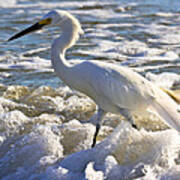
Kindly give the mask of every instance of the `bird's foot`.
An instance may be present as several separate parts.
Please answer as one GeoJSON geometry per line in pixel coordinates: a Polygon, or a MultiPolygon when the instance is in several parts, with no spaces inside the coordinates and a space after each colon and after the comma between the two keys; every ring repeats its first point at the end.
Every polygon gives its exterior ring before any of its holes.
{"type": "Polygon", "coordinates": [[[134,128],[137,130],[138,130],[138,126],[137,128],[136,124],[133,123],[132,126],[134,128]]]}

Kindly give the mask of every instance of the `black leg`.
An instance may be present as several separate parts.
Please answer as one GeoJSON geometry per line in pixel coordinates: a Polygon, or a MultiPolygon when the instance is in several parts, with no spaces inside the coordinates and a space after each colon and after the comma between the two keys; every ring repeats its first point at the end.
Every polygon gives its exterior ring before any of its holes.
{"type": "Polygon", "coordinates": [[[98,107],[97,117],[96,121],[95,119],[96,128],[93,138],[93,142],[91,146],[93,148],[96,144],[97,136],[99,132],[101,124],[103,123],[101,122],[106,113],[103,109],[99,108],[98,107]]]}
{"type": "Polygon", "coordinates": [[[98,133],[100,129],[100,124],[97,124],[96,127],[95,134],[94,132],[93,142],[91,146],[93,148],[96,144],[96,140],[98,133]]]}

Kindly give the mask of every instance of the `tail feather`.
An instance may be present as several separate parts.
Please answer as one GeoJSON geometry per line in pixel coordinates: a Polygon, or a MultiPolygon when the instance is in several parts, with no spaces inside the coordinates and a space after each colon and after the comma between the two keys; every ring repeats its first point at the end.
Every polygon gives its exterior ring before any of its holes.
{"type": "Polygon", "coordinates": [[[159,96],[153,99],[152,100],[151,104],[153,109],[154,109],[163,121],[168,125],[175,129],[179,132],[180,132],[180,113],[178,113],[177,105],[174,101],[173,99],[172,99],[166,94],[162,91],[161,92],[161,96],[159,96]]]}

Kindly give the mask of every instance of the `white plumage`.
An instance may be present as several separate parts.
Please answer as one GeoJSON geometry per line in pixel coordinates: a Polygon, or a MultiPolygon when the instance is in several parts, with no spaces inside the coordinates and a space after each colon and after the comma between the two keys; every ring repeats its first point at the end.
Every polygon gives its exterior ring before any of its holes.
{"type": "Polygon", "coordinates": [[[142,115],[146,113],[146,109],[150,109],[163,119],[165,123],[174,128],[180,132],[180,116],[177,110],[177,104],[168,95],[155,85],[137,73],[128,68],[113,64],[96,61],[85,61],[75,64],[68,63],[65,58],[65,51],[75,43],[82,31],[79,21],[69,13],[65,11],[52,11],[43,17],[42,20],[31,27],[17,34],[8,40],[10,41],[34,30],[39,29],[46,25],[60,26],[62,33],[58,38],[54,40],[51,50],[51,55],[52,65],[60,79],[64,81],[69,86],[91,97],[97,104],[99,108],[98,112],[96,130],[92,146],[94,146],[96,142],[96,137],[99,130],[101,121],[106,112],[109,112],[122,115],[135,127],[136,127],[133,121],[132,114],[138,114],[142,115]]]}

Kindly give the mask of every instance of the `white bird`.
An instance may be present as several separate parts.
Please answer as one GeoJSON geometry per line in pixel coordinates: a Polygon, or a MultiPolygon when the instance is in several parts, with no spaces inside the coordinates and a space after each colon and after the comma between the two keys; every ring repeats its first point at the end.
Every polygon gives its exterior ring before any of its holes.
{"type": "Polygon", "coordinates": [[[133,127],[136,127],[132,115],[135,114],[145,115],[147,109],[151,109],[153,111],[167,124],[180,132],[180,116],[177,110],[177,105],[174,100],[170,98],[167,94],[154,84],[146,79],[144,77],[128,68],[113,64],[97,61],[85,61],[75,64],[69,63],[65,58],[65,54],[67,49],[73,46],[78,39],[80,34],[84,33],[78,20],[68,12],[60,10],[56,10],[50,12],[43,17],[39,22],[9,38],[8,41],[11,41],[28,33],[33,31],[38,30],[47,25],[52,26],[59,26],[61,29],[61,35],[53,41],[51,49],[51,57],[52,65],[56,73],[59,77],[62,80],[70,87],[79,91],[85,94],[94,100],[98,106],[98,110],[96,124],[96,130],[94,135],[92,147],[95,145],[97,136],[101,123],[101,121],[106,113],[109,112],[122,115],[131,123],[133,127]]]}

